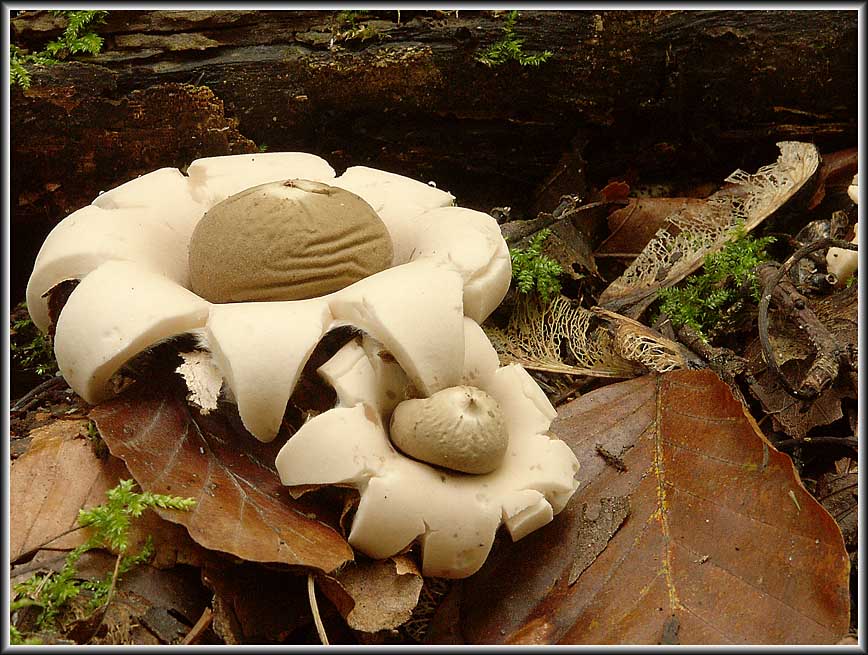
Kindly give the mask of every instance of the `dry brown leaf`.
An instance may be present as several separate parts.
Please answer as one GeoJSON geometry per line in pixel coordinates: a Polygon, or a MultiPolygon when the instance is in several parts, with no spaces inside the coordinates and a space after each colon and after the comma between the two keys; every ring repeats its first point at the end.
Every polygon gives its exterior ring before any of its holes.
{"type": "Polygon", "coordinates": [[[551,233],[544,243],[543,253],[558,262],[566,274],[576,280],[582,279],[587,273],[598,275],[598,271],[592,250],[588,243],[588,236],[578,229],[572,220],[561,220],[551,226],[551,233]]]}
{"type": "MultiPolygon", "coordinates": [[[[79,510],[104,503],[106,491],[116,486],[120,480],[132,477],[121,460],[111,456],[100,458],[95,454],[90,441],[85,437],[88,420],[58,420],[31,432],[31,447],[12,464],[10,478],[10,563],[35,549],[69,550],[83,543],[88,536],[84,530],[69,531],[77,526],[79,510]]],[[[197,564],[207,557],[203,549],[191,540],[184,529],[164,520],[154,512],[148,510],[130,526],[130,552],[140,551],[148,537],[152,539],[155,553],[151,565],[165,569],[179,563],[197,564]]]]}
{"type": "MultiPolygon", "coordinates": [[[[815,427],[829,425],[843,417],[842,399],[855,397],[848,385],[834,385],[826,389],[814,399],[803,401],[795,398],[784,389],[775,375],[762,364],[762,371],[754,376],[755,381],[748,386],[752,395],[760,401],[765,412],[771,415],[774,429],[784,433],[795,439],[802,439],[815,427]]],[[[794,387],[798,387],[809,371],[809,362],[802,360],[792,360],[779,367],[794,387]]]]}
{"type": "Polygon", "coordinates": [[[267,444],[233,430],[223,415],[201,416],[186,404],[183,383],[176,375],[172,380],[137,385],[114,399],[95,408],[91,416],[112,453],[123,460],[138,483],[148,491],[196,498],[197,504],[192,511],[157,510],[164,519],[184,525],[194,540],[206,548],[226,552],[245,560],[307,566],[328,572],[353,558],[352,550],[336,528],[337,520],[334,508],[310,498],[292,500],[274,468],[274,460],[282,443],[280,438],[267,444]]]}
{"type": "Polygon", "coordinates": [[[856,551],[858,544],[858,473],[856,461],[849,458],[843,458],[835,462],[835,471],[822,474],[817,481],[816,496],[820,502],[835,519],[842,531],[846,546],[852,551],[856,551]]]}
{"type": "Polygon", "coordinates": [[[352,629],[370,633],[395,628],[409,620],[418,602],[423,580],[414,561],[404,554],[386,560],[357,563],[346,566],[331,576],[319,576],[320,587],[325,595],[334,603],[352,629]]]}
{"type": "Polygon", "coordinates": [[[87,536],[78,529],[64,536],[59,536],[76,527],[79,509],[105,502],[105,491],[113,487],[124,470],[123,463],[118,460],[103,463],[95,456],[90,443],[84,436],[87,426],[87,420],[58,420],[31,432],[31,443],[28,450],[10,466],[10,562],[15,562],[23,555],[42,546],[61,549],[70,549],[84,542],[87,536]]]}
{"type": "Polygon", "coordinates": [[[705,205],[705,200],[694,198],[631,198],[628,204],[612,212],[608,217],[609,235],[597,248],[595,255],[613,255],[636,256],[652,239],[658,230],[668,225],[669,219],[674,213],[697,211],[705,205]]]}
{"type": "Polygon", "coordinates": [[[551,431],[572,446],[581,464],[581,486],[567,507],[554,521],[515,544],[499,543],[480,572],[456,586],[442,612],[457,626],[451,633],[440,619],[429,635],[430,644],[451,639],[473,644],[728,644],[836,643],[849,627],[849,562],[837,524],[801,485],[790,459],[770,446],[726,385],[708,370],[653,375],[604,387],[562,407],[551,431]],[[585,511],[599,506],[603,498],[629,498],[630,512],[606,546],[571,586],[568,582],[575,563],[590,546],[578,540],[585,511]]]}
{"type": "Polygon", "coordinates": [[[600,196],[604,202],[621,201],[627,201],[631,189],[629,184],[623,180],[613,180],[600,190],[600,196]]]}
{"type": "Polygon", "coordinates": [[[816,190],[806,206],[806,211],[811,211],[823,201],[827,194],[827,188],[845,193],[858,169],[858,148],[854,147],[829,153],[823,155],[821,164],[818,172],[819,182],[816,190]]]}

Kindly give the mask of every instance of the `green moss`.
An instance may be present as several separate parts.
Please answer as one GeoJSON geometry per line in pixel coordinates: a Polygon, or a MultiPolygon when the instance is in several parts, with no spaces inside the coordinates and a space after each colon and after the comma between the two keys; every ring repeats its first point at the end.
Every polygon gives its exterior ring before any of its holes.
{"type": "Polygon", "coordinates": [[[659,290],[657,295],[661,302],[660,311],[668,315],[675,327],[686,325],[695,329],[706,338],[711,331],[720,329],[725,316],[730,315],[739,308],[743,295],[741,290],[747,286],[755,301],[759,301],[761,291],[755,275],[755,268],[767,258],[765,250],[773,242],[773,237],[755,238],[747,236],[743,226],[739,226],[733,234],[734,238],[719,251],[705,256],[703,271],[688,277],[683,286],[659,290]]]}
{"type": "Polygon", "coordinates": [[[375,27],[358,21],[366,14],[362,11],[342,11],[336,14],[334,21],[336,29],[333,29],[333,38],[334,42],[349,42],[354,41],[363,42],[374,39],[383,40],[388,36],[375,27]]]}
{"type": "MultiPolygon", "coordinates": [[[[149,508],[162,508],[186,511],[195,506],[195,499],[145,492],[134,492],[134,480],[121,480],[115,488],[106,491],[107,503],[80,511],[78,519],[79,527],[91,529],[88,540],[68,553],[60,572],[37,573],[14,587],[10,613],[31,605],[39,608],[35,626],[37,631],[55,629],[70,600],[85,592],[89,594],[89,609],[95,610],[107,601],[120,576],[150,559],[153,554],[153,546],[150,537],[138,553],[129,553],[130,541],[129,531],[133,520],[138,518],[149,508]],[[116,572],[109,573],[101,580],[79,580],[76,565],[83,554],[95,548],[106,548],[118,553],[116,572]]],[[[10,637],[21,643],[31,643],[13,626],[10,637]]]]}
{"type": "Polygon", "coordinates": [[[355,29],[358,19],[364,15],[364,12],[352,10],[345,10],[338,12],[335,16],[335,21],[339,27],[355,29]]]}
{"type": "Polygon", "coordinates": [[[542,247],[545,240],[551,233],[549,229],[539,231],[531,240],[526,249],[510,248],[510,253],[513,279],[517,290],[521,293],[537,293],[542,300],[546,302],[559,293],[561,289],[559,276],[564,272],[560,264],[542,253],[542,247]]]}
{"type": "MultiPolygon", "coordinates": [[[[33,372],[42,377],[49,377],[55,375],[58,371],[50,337],[40,332],[28,316],[28,317],[12,321],[10,332],[10,351],[12,367],[25,371],[33,372]]],[[[26,304],[22,302],[16,308],[18,312],[26,309],[26,304]]]]}
{"type": "Polygon", "coordinates": [[[553,53],[547,50],[541,53],[529,54],[523,51],[524,39],[515,34],[515,26],[519,15],[518,11],[511,11],[506,15],[502,38],[476,54],[476,60],[485,65],[491,67],[499,66],[511,60],[517,61],[521,66],[538,66],[549,59],[553,53]]]}
{"type": "Polygon", "coordinates": [[[48,43],[43,50],[29,54],[14,44],[10,44],[10,83],[29,89],[31,79],[29,71],[25,68],[25,63],[46,66],[59,63],[76,54],[87,54],[96,55],[102,50],[104,39],[91,30],[94,26],[104,22],[108,12],[103,10],[88,10],[84,11],[52,11],[53,15],[67,18],[67,26],[60,37],[48,43]]]}
{"type": "Polygon", "coordinates": [[[10,625],[10,645],[42,645],[43,643],[41,639],[34,637],[25,638],[16,627],[10,625]]]}

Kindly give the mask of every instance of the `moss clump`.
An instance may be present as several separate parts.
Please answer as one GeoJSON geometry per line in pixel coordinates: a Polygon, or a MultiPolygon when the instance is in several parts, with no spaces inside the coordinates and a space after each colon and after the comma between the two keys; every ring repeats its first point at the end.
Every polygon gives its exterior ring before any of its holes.
{"type": "Polygon", "coordinates": [[[46,66],[59,63],[76,54],[99,54],[105,41],[91,29],[96,25],[104,22],[108,12],[103,10],[87,10],[85,11],[53,11],[53,15],[67,18],[67,26],[60,37],[48,43],[43,50],[32,53],[26,52],[14,44],[10,44],[10,83],[26,89],[31,85],[31,75],[25,67],[25,63],[46,66]]]}
{"type": "Polygon", "coordinates": [[[660,290],[657,295],[661,302],[660,311],[668,315],[675,327],[685,325],[693,328],[705,337],[715,330],[720,330],[725,317],[733,315],[742,305],[745,289],[758,303],[761,291],[754,269],[767,258],[766,249],[773,241],[773,237],[755,238],[747,236],[744,226],[739,226],[733,234],[734,238],[719,251],[705,256],[703,272],[690,276],[682,286],[660,290]]]}
{"type": "Polygon", "coordinates": [[[541,53],[529,54],[524,52],[523,48],[524,40],[515,33],[515,26],[519,15],[518,11],[513,10],[506,15],[504,27],[502,28],[503,34],[501,38],[476,55],[476,60],[489,67],[499,66],[511,60],[516,61],[523,66],[538,66],[549,59],[553,53],[547,50],[541,53]]]}
{"type": "Polygon", "coordinates": [[[559,277],[564,271],[559,263],[542,253],[542,247],[545,240],[552,232],[548,229],[544,229],[535,234],[526,249],[510,248],[513,280],[518,291],[525,294],[536,292],[543,301],[547,302],[561,291],[561,285],[559,277]]]}
{"type": "Polygon", "coordinates": [[[26,304],[22,302],[16,308],[10,328],[10,355],[11,367],[23,371],[34,373],[41,377],[49,377],[55,375],[59,370],[56,362],[50,337],[41,333],[32,321],[26,311],[26,304]],[[15,319],[15,315],[24,317],[15,319]]]}
{"type": "Polygon", "coordinates": [[[335,17],[335,30],[333,27],[333,38],[334,42],[347,42],[354,41],[363,42],[374,39],[382,40],[388,37],[375,27],[368,24],[359,22],[365,14],[365,12],[359,11],[341,11],[335,17]]]}

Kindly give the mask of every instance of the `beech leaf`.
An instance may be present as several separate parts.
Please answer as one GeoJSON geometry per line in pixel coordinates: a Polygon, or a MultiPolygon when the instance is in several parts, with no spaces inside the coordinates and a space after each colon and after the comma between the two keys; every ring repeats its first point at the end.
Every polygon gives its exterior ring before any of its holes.
{"type": "Polygon", "coordinates": [[[192,511],[157,510],[165,519],[184,525],[196,542],[207,548],[229,553],[244,560],[306,566],[328,572],[353,558],[352,550],[338,530],[336,512],[325,503],[308,498],[293,500],[281,482],[274,467],[274,460],[282,442],[280,438],[270,443],[263,443],[234,429],[222,414],[201,415],[186,403],[184,390],[179,380],[167,383],[138,384],[119,396],[95,408],[90,414],[112,454],[123,459],[136,481],[147,491],[195,498],[198,502],[192,511]]]}
{"type": "Polygon", "coordinates": [[[88,441],[83,437],[88,421],[78,419],[69,421],[55,421],[32,431],[29,449],[12,464],[10,475],[10,560],[13,564],[23,555],[43,546],[55,549],[72,549],[85,541],[88,535],[76,529],[79,510],[105,501],[105,492],[116,484],[118,477],[124,470],[123,463],[115,460],[105,465],[97,459],[88,441]]]}
{"type": "Polygon", "coordinates": [[[803,487],[789,458],[772,447],[726,385],[707,369],[651,375],[604,387],[561,407],[551,431],[573,448],[580,462],[581,485],[568,506],[551,523],[513,545],[500,541],[479,573],[455,586],[432,624],[429,643],[512,644],[760,644],[837,643],[849,626],[849,562],[837,523],[803,487]],[[570,586],[574,565],[585,546],[578,540],[586,532],[587,512],[606,498],[629,498],[629,513],[615,531],[616,515],[608,523],[612,535],[606,546],[570,586]]]}
{"type": "MultiPolygon", "coordinates": [[[[27,568],[31,570],[36,559],[57,558],[56,551],[70,550],[86,541],[89,532],[77,529],[79,511],[106,502],[106,492],[131,476],[121,460],[110,456],[98,457],[90,440],[85,437],[88,421],[60,419],[30,431],[30,448],[12,464],[10,478],[10,562],[14,563],[26,555],[36,553],[27,568]]],[[[130,525],[129,542],[130,552],[138,552],[150,537],[155,551],[150,565],[166,569],[178,563],[199,563],[208,554],[191,540],[183,528],[165,521],[152,511],[147,511],[130,525]]]]}

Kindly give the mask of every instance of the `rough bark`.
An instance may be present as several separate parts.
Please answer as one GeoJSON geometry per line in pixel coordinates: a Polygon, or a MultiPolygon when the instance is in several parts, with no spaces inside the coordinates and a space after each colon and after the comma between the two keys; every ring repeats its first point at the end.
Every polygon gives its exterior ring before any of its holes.
{"type": "MultiPolygon", "coordinates": [[[[252,148],[240,134],[271,150],[305,150],[325,156],[337,170],[356,164],[372,165],[437,183],[453,192],[462,204],[486,210],[507,204],[520,211],[552,208],[560,195],[627,174],[640,182],[690,177],[716,180],[736,167],[752,169],[775,158],[777,140],[794,138],[814,141],[824,151],[852,146],[856,140],[857,11],[523,11],[515,28],[527,52],[553,51],[553,58],[536,68],[511,62],[491,69],[474,60],[479,51],[502,36],[503,11],[401,11],[357,12],[356,24],[368,26],[370,39],[345,39],[351,29],[333,11],[112,11],[98,31],[106,40],[105,53],[81,60],[91,65],[59,65],[37,75],[30,90],[12,92],[12,202],[16,241],[30,239],[12,265],[27,268],[48,226],[101,190],[152,167],[183,165],[193,158],[252,148]],[[228,121],[215,106],[209,120],[195,102],[206,93],[225,108],[228,121]],[[45,199],[71,187],[82,192],[61,201],[45,199]]],[[[62,31],[63,20],[43,11],[24,12],[12,19],[12,42],[35,50],[62,31]]],[[[13,278],[13,299],[23,277],[13,278]]]]}

